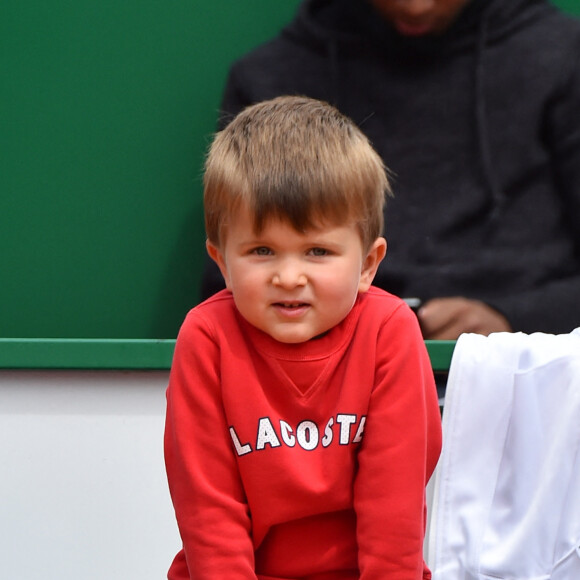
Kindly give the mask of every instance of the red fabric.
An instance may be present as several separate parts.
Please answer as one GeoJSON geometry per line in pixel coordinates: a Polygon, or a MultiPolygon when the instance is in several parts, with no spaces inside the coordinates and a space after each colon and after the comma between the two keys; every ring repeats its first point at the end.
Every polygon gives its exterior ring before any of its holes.
{"type": "Polygon", "coordinates": [[[440,416],[430,363],[413,313],[397,298],[375,288],[360,297],[348,317],[324,336],[301,344],[281,344],[242,320],[226,290],[193,309],[184,322],[177,341],[170,378],[165,439],[166,464],[170,488],[184,547],[169,571],[170,580],[203,579],[404,580],[430,578],[421,556],[425,521],[424,487],[438,460],[441,442],[440,416]]]}

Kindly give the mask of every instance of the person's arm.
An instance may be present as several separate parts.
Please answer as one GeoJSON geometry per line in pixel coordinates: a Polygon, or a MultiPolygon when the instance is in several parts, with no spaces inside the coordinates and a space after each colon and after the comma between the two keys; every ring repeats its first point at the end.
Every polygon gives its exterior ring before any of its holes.
{"type": "MultiPolygon", "coordinates": [[[[438,298],[425,303],[418,316],[426,339],[455,339],[463,332],[475,332],[483,334],[506,330],[522,331],[528,333],[540,331],[558,334],[569,332],[580,325],[580,202],[580,37],[575,46],[568,44],[568,50],[562,52],[567,60],[559,65],[560,81],[546,101],[542,118],[537,121],[542,141],[550,156],[553,182],[554,205],[561,205],[562,219],[558,234],[566,236],[572,243],[574,248],[569,259],[570,264],[554,263],[554,272],[564,273],[568,266],[569,274],[545,280],[542,284],[518,293],[511,293],[488,300],[486,304],[461,297],[438,298]]],[[[549,252],[546,241],[539,237],[534,244],[523,250],[532,254],[549,252]]]]}
{"type": "MultiPolygon", "coordinates": [[[[462,332],[473,332],[483,334],[511,330],[529,333],[539,331],[557,334],[569,332],[580,325],[580,114],[580,44],[574,55],[574,66],[564,70],[562,86],[547,108],[545,123],[545,140],[551,154],[555,187],[563,208],[563,227],[575,247],[569,276],[549,280],[540,286],[516,294],[512,293],[497,297],[487,303],[462,297],[435,298],[425,303],[418,313],[425,339],[456,339],[462,332]]],[[[555,263],[556,269],[563,270],[565,265],[555,263]]],[[[544,240],[538,238],[536,246],[541,247],[544,240]]],[[[530,253],[538,250],[533,247],[529,247],[530,253]]]]}
{"type": "Polygon", "coordinates": [[[375,387],[372,394],[359,455],[359,469],[356,477],[354,503],[357,516],[357,536],[359,548],[360,580],[390,578],[401,580],[419,580],[423,578],[423,543],[425,527],[425,486],[438,460],[441,444],[441,429],[440,414],[431,365],[413,312],[401,307],[387,323],[378,338],[375,387]]]}
{"type": "MultiPolygon", "coordinates": [[[[579,270],[580,256],[580,37],[574,50],[570,51],[570,63],[566,66],[562,66],[562,79],[558,92],[554,94],[547,108],[543,131],[546,144],[550,152],[556,187],[563,204],[563,225],[574,241],[575,253],[574,270],[568,277],[550,281],[541,287],[533,289],[520,296],[510,296],[497,300],[495,306],[506,314],[514,329],[530,333],[538,330],[553,333],[566,333],[580,325],[580,274],[579,270]]],[[[538,245],[542,245],[542,240],[538,240],[538,245]]],[[[536,248],[530,248],[530,252],[534,252],[536,248]]]]}
{"type": "Polygon", "coordinates": [[[195,578],[201,580],[242,580],[255,579],[253,545],[251,539],[251,525],[248,507],[240,478],[220,394],[218,361],[219,357],[218,347],[213,341],[211,333],[199,318],[190,314],[183,325],[177,340],[167,393],[167,412],[165,432],[165,457],[168,480],[189,572],[183,579],[195,578]]]}

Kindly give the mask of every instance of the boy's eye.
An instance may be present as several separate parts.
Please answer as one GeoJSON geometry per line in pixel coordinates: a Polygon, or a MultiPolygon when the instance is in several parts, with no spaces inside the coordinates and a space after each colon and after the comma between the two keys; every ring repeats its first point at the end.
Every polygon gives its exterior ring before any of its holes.
{"type": "Polygon", "coordinates": [[[315,247],[310,250],[311,255],[318,257],[325,256],[329,254],[328,250],[319,247],[315,247]]]}
{"type": "Polygon", "coordinates": [[[259,256],[266,256],[271,254],[272,253],[270,249],[270,248],[262,246],[262,247],[253,248],[252,253],[259,256]]]}

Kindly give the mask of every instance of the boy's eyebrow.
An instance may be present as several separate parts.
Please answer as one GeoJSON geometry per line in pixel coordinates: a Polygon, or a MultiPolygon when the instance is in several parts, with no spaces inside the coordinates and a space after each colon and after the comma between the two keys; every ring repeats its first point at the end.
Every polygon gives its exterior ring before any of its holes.
{"type": "MultiPolygon", "coordinates": [[[[330,233],[324,230],[309,230],[306,232],[297,232],[301,237],[302,235],[304,245],[325,245],[342,246],[344,241],[342,236],[334,232],[330,233]]],[[[266,236],[261,233],[245,240],[239,240],[240,245],[278,245],[278,239],[275,232],[267,236],[266,236]]]]}
{"type": "Polygon", "coordinates": [[[265,237],[261,234],[258,235],[253,235],[249,237],[241,238],[239,237],[235,239],[236,245],[240,246],[263,245],[267,245],[271,244],[275,240],[265,237]]]}

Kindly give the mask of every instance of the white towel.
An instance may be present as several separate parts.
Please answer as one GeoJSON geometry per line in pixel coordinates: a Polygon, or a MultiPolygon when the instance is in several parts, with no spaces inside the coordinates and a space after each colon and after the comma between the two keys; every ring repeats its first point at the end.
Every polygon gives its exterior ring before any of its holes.
{"type": "Polygon", "coordinates": [[[443,417],[443,450],[435,478],[434,502],[431,515],[428,562],[435,580],[580,580],[580,328],[568,335],[498,333],[487,336],[463,334],[457,342],[451,363],[443,417]]]}

